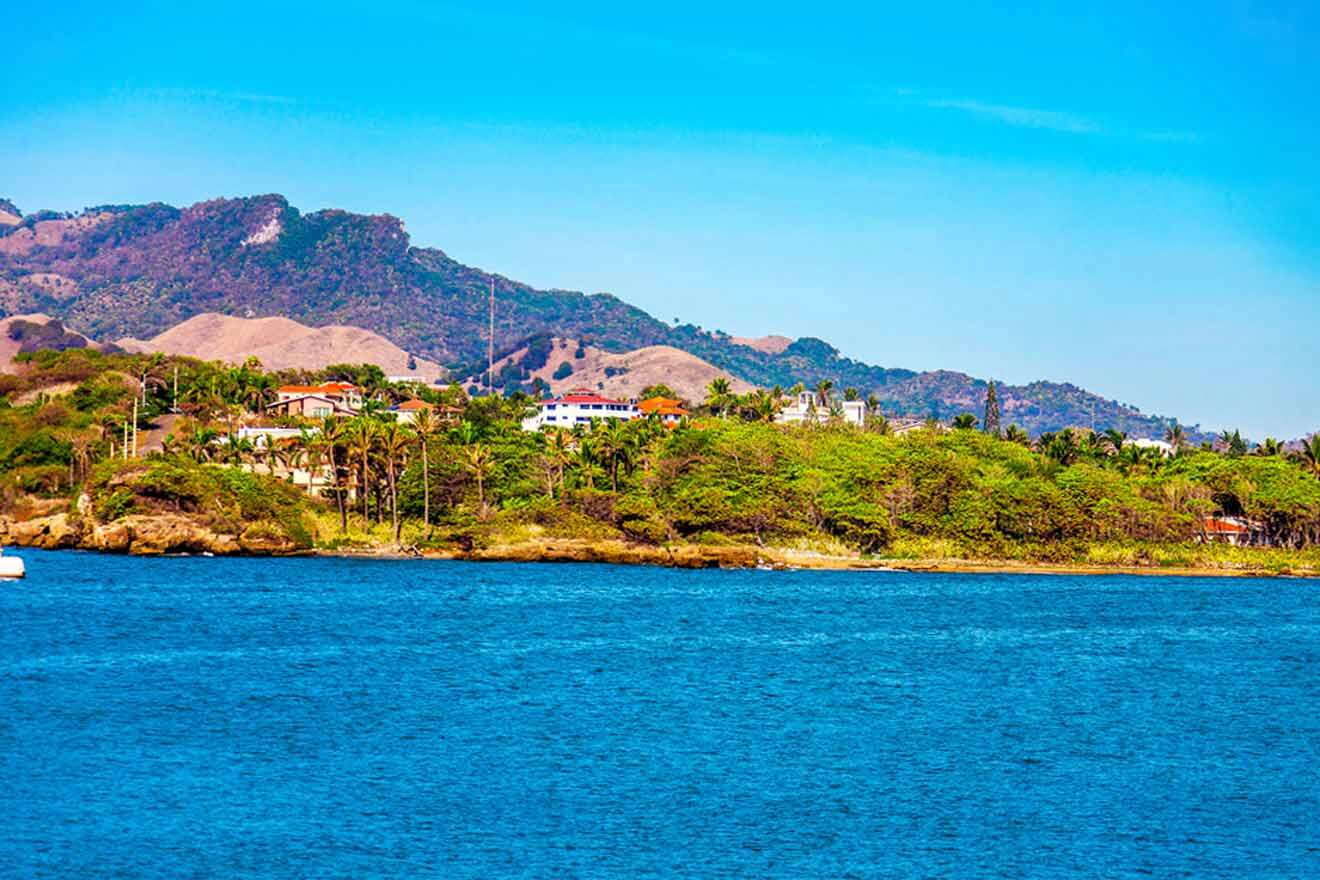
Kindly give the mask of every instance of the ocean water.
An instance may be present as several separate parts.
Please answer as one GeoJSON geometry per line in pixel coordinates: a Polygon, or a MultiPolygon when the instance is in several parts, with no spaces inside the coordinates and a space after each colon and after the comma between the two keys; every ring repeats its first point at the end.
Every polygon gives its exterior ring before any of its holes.
{"type": "Polygon", "coordinates": [[[1304,581],[691,571],[617,567],[311,559],[142,559],[27,551],[28,580],[0,585],[0,877],[477,877],[1096,877],[1295,878],[1320,876],[1320,583],[1304,581]]]}

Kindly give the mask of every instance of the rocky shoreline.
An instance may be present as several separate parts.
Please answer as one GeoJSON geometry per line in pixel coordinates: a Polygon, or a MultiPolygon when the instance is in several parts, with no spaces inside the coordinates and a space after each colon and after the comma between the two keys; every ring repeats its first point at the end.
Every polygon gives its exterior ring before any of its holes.
{"type": "Polygon", "coordinates": [[[273,536],[266,530],[254,529],[238,534],[221,533],[180,514],[128,515],[107,524],[65,511],[21,520],[0,516],[0,543],[44,549],[75,549],[148,556],[184,553],[208,553],[216,555],[243,555],[264,556],[305,554],[310,550],[289,540],[273,536]]]}
{"type": "Polygon", "coordinates": [[[1209,577],[1289,577],[1320,578],[1320,571],[1275,570],[1259,567],[1131,566],[965,559],[899,559],[825,554],[811,551],[744,545],[653,545],[616,540],[546,539],[465,549],[403,548],[387,546],[330,549],[307,547],[255,527],[239,535],[217,531],[182,514],[129,515],[105,524],[66,510],[23,519],[0,517],[0,544],[43,549],[70,549],[144,556],[191,554],[262,557],[316,555],[356,558],[460,560],[490,562],[581,562],[697,569],[827,570],[898,571],[921,573],[1186,576],[1209,577]]]}

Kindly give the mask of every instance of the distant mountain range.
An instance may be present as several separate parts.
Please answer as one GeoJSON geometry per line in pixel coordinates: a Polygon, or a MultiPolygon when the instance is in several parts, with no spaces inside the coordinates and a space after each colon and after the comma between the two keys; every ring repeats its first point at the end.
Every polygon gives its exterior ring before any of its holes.
{"type": "MultiPolygon", "coordinates": [[[[412,246],[401,221],[390,215],[360,215],[334,209],[302,214],[280,195],[206,201],[183,209],[163,204],[97,206],[72,216],[45,211],[25,215],[9,201],[0,200],[0,316],[40,312],[60,318],[68,327],[98,340],[148,339],[204,313],[246,318],[285,318],[316,328],[338,325],[372,331],[417,358],[444,364],[458,377],[478,374],[485,365],[488,291],[493,282],[496,301],[495,348],[501,358],[567,338],[616,355],[659,346],[679,350],[749,384],[764,386],[833,380],[836,386],[878,396],[889,414],[949,418],[964,411],[981,414],[987,384],[981,379],[950,371],[921,372],[868,365],[845,357],[821,339],[776,337],[745,340],[687,325],[670,326],[612,295],[540,289],[459,263],[438,249],[412,246]]],[[[1016,422],[1034,433],[1074,426],[1114,427],[1136,436],[1160,437],[1171,421],[1070,385],[1043,381],[998,388],[1004,423],[1016,422]]],[[[520,368],[521,354],[500,373],[505,387],[529,381],[537,370],[520,368]]]]}

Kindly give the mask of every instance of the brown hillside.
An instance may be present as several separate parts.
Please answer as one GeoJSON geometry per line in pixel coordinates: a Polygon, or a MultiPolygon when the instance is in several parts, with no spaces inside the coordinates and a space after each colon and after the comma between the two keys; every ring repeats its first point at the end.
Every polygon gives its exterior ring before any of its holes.
{"type": "MultiPolygon", "coordinates": [[[[579,342],[569,339],[555,339],[546,365],[530,373],[528,381],[538,377],[550,386],[553,393],[560,394],[574,388],[587,388],[621,399],[634,397],[648,385],[665,383],[690,403],[700,402],[706,395],[706,387],[712,379],[722,376],[729,379],[735,392],[742,393],[752,390],[752,385],[687,352],[668,346],[649,346],[624,353],[611,353],[589,345],[583,346],[584,358],[574,358],[579,342]],[[572,374],[561,380],[554,379],[554,374],[564,361],[574,366],[572,374]],[[607,369],[616,373],[607,376],[607,369]]],[[[519,363],[528,350],[524,348],[497,362],[494,367],[497,372],[509,362],[519,363]]]]}
{"type": "Polygon", "coordinates": [[[760,337],[730,337],[730,341],[735,344],[742,345],[763,353],[773,355],[782,353],[793,341],[790,337],[779,335],[768,335],[760,337]]]}
{"type": "Polygon", "coordinates": [[[44,314],[35,313],[24,315],[15,315],[0,320],[0,372],[10,372],[14,371],[13,358],[21,351],[44,347],[67,348],[71,347],[100,349],[99,345],[81,334],[63,327],[56,319],[44,314]],[[49,330],[49,335],[37,334],[15,339],[15,324],[38,326],[49,330]],[[51,324],[58,325],[52,329],[51,324]]]}
{"type": "Polygon", "coordinates": [[[407,370],[408,353],[378,334],[356,327],[347,326],[309,327],[287,318],[275,317],[247,319],[207,312],[190,319],[148,340],[125,338],[117,343],[126,350],[137,352],[157,351],[236,363],[255,356],[268,369],[317,369],[333,363],[375,363],[389,376],[414,376],[419,380],[432,382],[446,373],[437,363],[417,358],[415,370],[407,370]]]}

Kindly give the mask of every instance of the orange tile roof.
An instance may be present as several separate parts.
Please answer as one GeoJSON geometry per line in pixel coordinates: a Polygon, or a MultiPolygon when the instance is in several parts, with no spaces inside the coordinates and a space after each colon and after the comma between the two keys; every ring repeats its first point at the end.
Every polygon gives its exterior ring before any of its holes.
{"type": "Polygon", "coordinates": [[[667,414],[687,414],[682,408],[680,400],[661,397],[656,397],[641,401],[638,405],[639,411],[648,415],[652,413],[667,414]]]}
{"type": "Polygon", "coordinates": [[[277,393],[288,394],[315,394],[355,392],[357,387],[349,383],[329,382],[318,385],[291,385],[281,386],[277,389],[277,393]]]}

